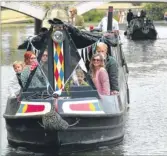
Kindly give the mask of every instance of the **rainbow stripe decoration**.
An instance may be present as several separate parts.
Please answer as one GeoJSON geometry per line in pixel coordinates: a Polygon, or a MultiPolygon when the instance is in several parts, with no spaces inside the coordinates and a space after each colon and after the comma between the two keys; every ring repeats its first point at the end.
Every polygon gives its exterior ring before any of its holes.
{"type": "Polygon", "coordinates": [[[83,101],[72,101],[64,102],[62,106],[63,111],[64,113],[73,114],[104,114],[104,112],[100,105],[98,100],[85,100],[83,101]]]}
{"type": "Polygon", "coordinates": [[[34,115],[32,116],[37,115],[42,115],[47,113],[50,112],[51,108],[51,103],[47,102],[33,102],[21,101],[20,106],[16,114],[16,116],[29,116],[34,115]]]}
{"type": "Polygon", "coordinates": [[[55,87],[55,91],[57,91],[61,90],[64,86],[64,60],[63,49],[63,45],[62,41],[61,43],[54,42],[54,71],[55,87]]]}

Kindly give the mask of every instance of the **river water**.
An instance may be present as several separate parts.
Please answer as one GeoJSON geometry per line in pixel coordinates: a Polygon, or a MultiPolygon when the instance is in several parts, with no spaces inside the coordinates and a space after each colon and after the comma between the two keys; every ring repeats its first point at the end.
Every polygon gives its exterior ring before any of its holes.
{"type": "MultiPolygon", "coordinates": [[[[100,156],[113,155],[167,155],[167,95],[166,97],[167,89],[167,24],[163,24],[159,25],[155,25],[158,32],[158,39],[155,41],[146,40],[148,41],[131,41],[126,39],[123,35],[123,30],[121,33],[121,37],[123,44],[123,48],[130,71],[129,75],[130,101],[131,101],[126,123],[125,130],[125,134],[124,141],[118,146],[111,148],[110,146],[100,147],[96,150],[74,154],[73,153],[70,155],[77,155],[83,156],[96,155],[100,156]]],[[[25,38],[33,34],[33,26],[30,25],[26,26],[17,26],[9,28],[10,27],[2,28],[2,37],[1,44],[2,42],[1,54],[1,104],[1,127],[0,125],[1,143],[0,150],[1,156],[30,156],[36,154],[33,154],[16,151],[8,146],[6,135],[5,122],[2,116],[4,112],[7,98],[8,94],[7,88],[9,79],[11,78],[14,73],[11,65],[13,61],[23,59],[23,51],[17,50],[17,46],[25,40],[25,38]]]]}

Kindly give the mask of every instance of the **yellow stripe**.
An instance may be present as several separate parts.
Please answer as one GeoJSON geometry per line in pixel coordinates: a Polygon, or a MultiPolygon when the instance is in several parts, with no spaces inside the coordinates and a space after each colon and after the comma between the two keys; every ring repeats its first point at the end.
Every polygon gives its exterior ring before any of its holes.
{"type": "Polygon", "coordinates": [[[26,105],[24,105],[22,112],[23,113],[25,113],[28,107],[27,103],[26,105]]]}
{"type": "Polygon", "coordinates": [[[93,104],[91,103],[89,103],[89,107],[91,111],[95,111],[95,108],[93,104]]]}

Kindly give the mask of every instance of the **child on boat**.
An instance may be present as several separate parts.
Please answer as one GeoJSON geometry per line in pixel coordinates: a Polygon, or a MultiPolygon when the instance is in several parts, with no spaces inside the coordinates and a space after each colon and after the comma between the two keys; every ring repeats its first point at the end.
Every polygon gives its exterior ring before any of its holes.
{"type": "Polygon", "coordinates": [[[84,80],[85,78],[84,72],[80,69],[78,69],[77,68],[76,73],[78,80],[80,86],[88,86],[88,83],[84,80]]]}
{"type": "Polygon", "coordinates": [[[20,84],[19,83],[18,78],[19,74],[23,71],[24,65],[25,64],[21,61],[15,61],[13,64],[13,68],[15,72],[16,73],[14,77],[10,80],[8,88],[9,94],[9,96],[15,98],[13,97],[17,97],[17,95],[18,95],[21,88],[20,84]]]}
{"type": "Polygon", "coordinates": [[[82,69],[76,69],[76,70],[73,74],[73,78],[72,76],[73,80],[71,82],[72,85],[83,86],[88,86],[88,83],[84,80],[85,78],[84,71],[83,73],[82,69]]]}

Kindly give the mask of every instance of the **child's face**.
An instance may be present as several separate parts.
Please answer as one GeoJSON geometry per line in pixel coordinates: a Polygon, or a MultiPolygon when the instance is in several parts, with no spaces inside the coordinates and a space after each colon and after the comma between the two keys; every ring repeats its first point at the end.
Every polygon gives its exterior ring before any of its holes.
{"type": "Polygon", "coordinates": [[[20,64],[16,64],[14,67],[14,71],[17,73],[21,72],[23,69],[22,65],[20,64]]]}
{"type": "Polygon", "coordinates": [[[84,81],[84,77],[83,74],[78,73],[77,75],[78,81],[80,84],[84,81]]]}

